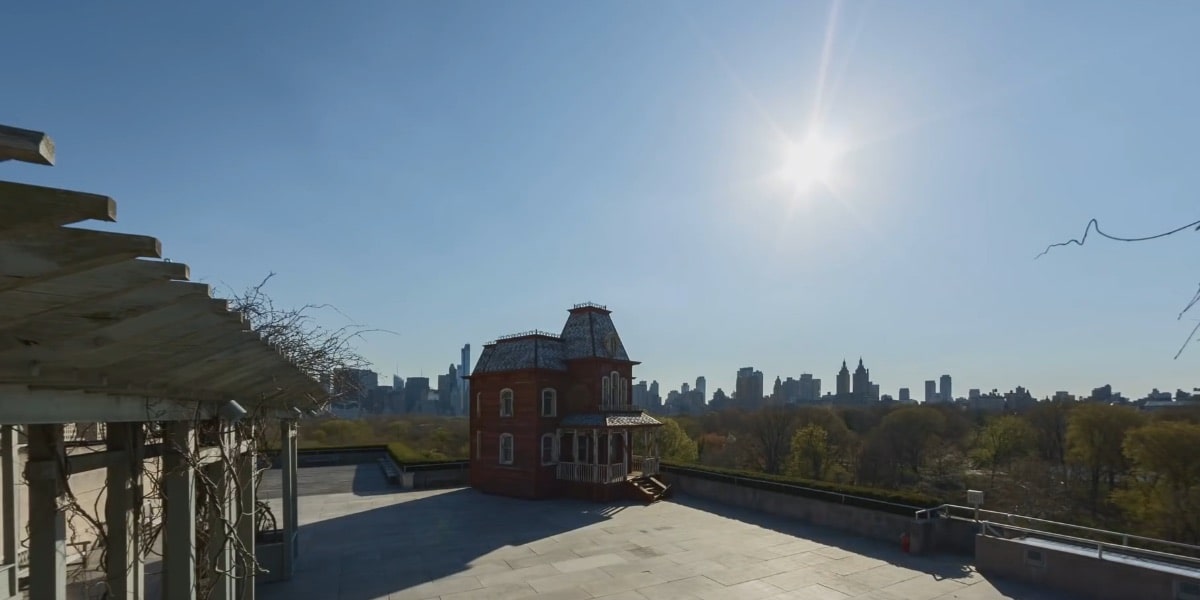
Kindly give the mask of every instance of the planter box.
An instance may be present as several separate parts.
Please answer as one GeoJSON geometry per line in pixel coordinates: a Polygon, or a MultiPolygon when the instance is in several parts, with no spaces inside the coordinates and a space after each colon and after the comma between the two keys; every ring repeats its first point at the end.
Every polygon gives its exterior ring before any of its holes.
{"type": "Polygon", "coordinates": [[[284,572],[283,566],[284,558],[284,532],[280,530],[259,531],[256,538],[255,553],[256,559],[262,568],[269,572],[261,574],[257,577],[257,582],[266,582],[281,581],[288,578],[284,572]]]}

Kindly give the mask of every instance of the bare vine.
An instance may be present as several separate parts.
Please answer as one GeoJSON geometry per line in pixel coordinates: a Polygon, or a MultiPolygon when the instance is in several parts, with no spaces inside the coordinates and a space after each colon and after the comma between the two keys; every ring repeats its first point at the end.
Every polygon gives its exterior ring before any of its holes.
{"type": "MultiPolygon", "coordinates": [[[[1083,246],[1087,239],[1089,232],[1094,230],[1097,235],[1114,241],[1125,242],[1137,242],[1148,241],[1162,238],[1191,229],[1195,231],[1200,231],[1200,219],[1171,230],[1148,236],[1132,238],[1111,235],[1101,230],[1097,219],[1091,218],[1088,223],[1082,236],[1078,238],[1051,244],[1035,257],[1036,260],[1049,253],[1053,248],[1071,245],[1083,246]]],[[[1199,320],[1185,339],[1173,358],[1178,359],[1200,330],[1200,322],[1199,320]]],[[[1192,298],[1184,307],[1177,316],[1177,320],[1181,320],[1200,300],[1200,290],[1199,288],[1192,298]]]]}

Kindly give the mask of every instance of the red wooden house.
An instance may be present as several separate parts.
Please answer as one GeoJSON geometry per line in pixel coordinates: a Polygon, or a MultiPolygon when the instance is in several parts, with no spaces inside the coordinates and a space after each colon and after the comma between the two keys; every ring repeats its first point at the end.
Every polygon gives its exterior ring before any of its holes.
{"type": "Polygon", "coordinates": [[[506,336],[486,345],[468,379],[473,397],[470,415],[471,444],[470,485],[485,492],[527,498],[571,496],[604,500],[632,495],[652,500],[667,492],[658,477],[658,452],[654,434],[661,423],[631,404],[632,368],[639,363],[630,360],[606,307],[590,303],[573,306],[560,335],[537,331],[506,336]]]}

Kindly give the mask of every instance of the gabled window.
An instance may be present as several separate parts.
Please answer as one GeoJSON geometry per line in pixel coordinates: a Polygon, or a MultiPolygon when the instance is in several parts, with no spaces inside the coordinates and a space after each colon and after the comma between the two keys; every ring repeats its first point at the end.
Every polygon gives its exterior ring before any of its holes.
{"type": "Polygon", "coordinates": [[[555,435],[551,433],[547,433],[542,436],[541,441],[541,465],[548,465],[553,464],[557,461],[556,450],[556,442],[555,435]]]}
{"type": "Polygon", "coordinates": [[[514,461],[514,440],[512,435],[506,433],[499,436],[499,464],[512,465],[514,461]]]}
{"type": "Polygon", "coordinates": [[[547,388],[542,391],[540,412],[542,417],[552,417],[556,416],[556,390],[551,388],[547,388]]]}
{"type": "Polygon", "coordinates": [[[510,389],[505,389],[500,392],[500,416],[505,417],[509,417],[513,416],[514,392],[510,389]]]}

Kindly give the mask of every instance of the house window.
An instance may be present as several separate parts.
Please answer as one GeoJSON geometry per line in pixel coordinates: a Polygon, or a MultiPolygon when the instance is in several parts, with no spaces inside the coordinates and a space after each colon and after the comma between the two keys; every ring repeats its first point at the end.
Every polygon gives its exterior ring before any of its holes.
{"type": "Polygon", "coordinates": [[[513,416],[513,400],[514,394],[511,389],[505,389],[500,392],[500,416],[505,417],[513,416]]]}
{"type": "Polygon", "coordinates": [[[576,434],[576,441],[577,453],[575,458],[576,462],[585,463],[591,463],[591,455],[589,446],[590,442],[589,438],[583,435],[576,434]]]}
{"type": "Polygon", "coordinates": [[[612,404],[617,405],[621,403],[620,392],[620,381],[619,374],[614,371],[609,375],[610,385],[612,390],[611,399],[612,404]]]}
{"type": "Polygon", "coordinates": [[[481,439],[481,430],[477,430],[475,438],[475,458],[477,459],[481,458],[481,446],[482,448],[481,439]]]}
{"type": "Polygon", "coordinates": [[[542,465],[548,465],[556,462],[555,434],[547,433],[542,436],[541,441],[541,461],[542,465]]]}
{"type": "Polygon", "coordinates": [[[612,394],[611,383],[610,379],[607,377],[602,378],[602,404],[607,405],[611,403],[612,394]]]}
{"type": "Polygon", "coordinates": [[[556,390],[549,388],[542,390],[541,407],[541,416],[546,417],[552,417],[556,416],[556,390]]]}
{"type": "Polygon", "coordinates": [[[628,399],[628,380],[625,378],[620,378],[620,389],[619,400],[618,405],[625,406],[629,404],[628,399]]]}
{"type": "Polygon", "coordinates": [[[512,465],[514,461],[514,443],[512,434],[500,434],[499,443],[499,464],[512,465]]]}

